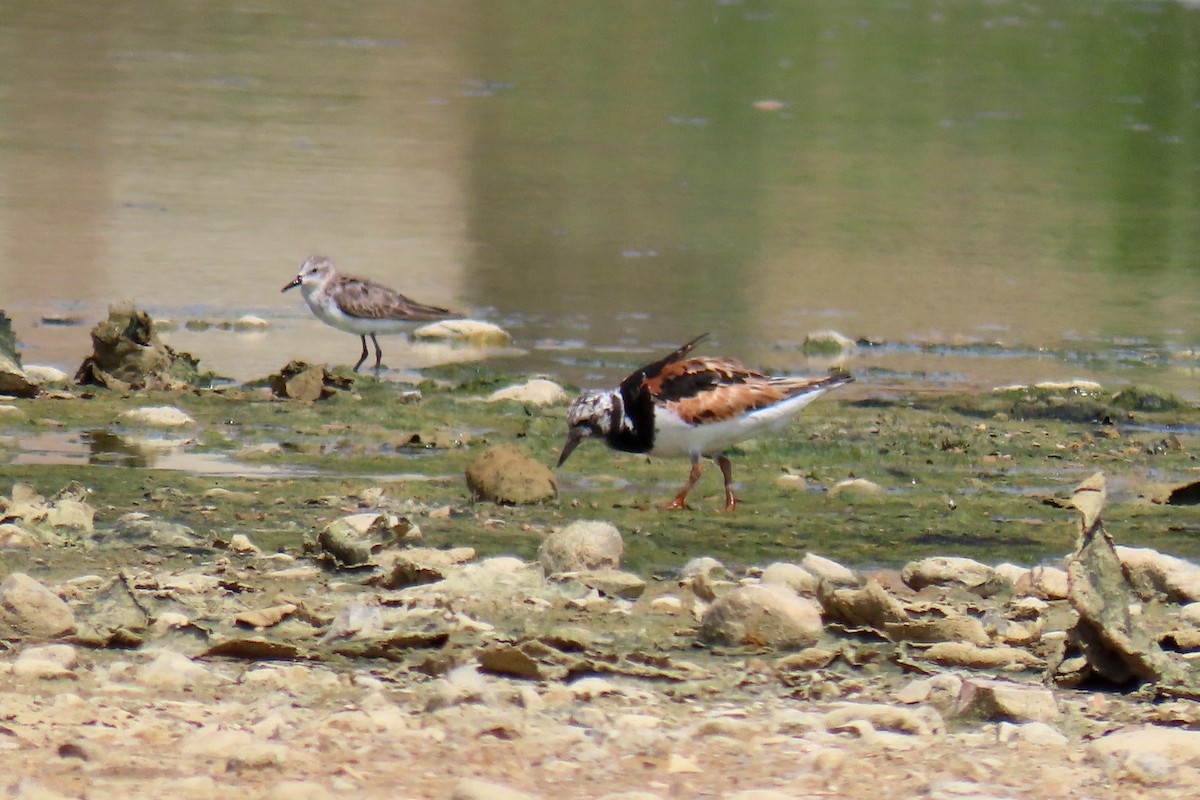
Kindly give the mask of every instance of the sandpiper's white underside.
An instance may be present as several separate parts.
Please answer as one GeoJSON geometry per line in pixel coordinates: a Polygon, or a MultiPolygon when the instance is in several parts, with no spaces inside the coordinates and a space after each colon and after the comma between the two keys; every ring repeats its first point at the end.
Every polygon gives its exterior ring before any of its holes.
{"type": "Polygon", "coordinates": [[[655,440],[651,454],[658,456],[715,456],[737,443],[768,432],[780,431],[802,409],[830,387],[822,387],[816,390],[795,396],[773,405],[724,420],[693,425],[685,422],[668,408],[655,406],[655,440]]]}
{"type": "Polygon", "coordinates": [[[337,301],[336,290],[327,291],[325,286],[302,284],[300,288],[306,302],[316,317],[332,327],[358,335],[387,334],[401,333],[410,330],[427,321],[414,320],[382,319],[359,317],[345,313],[337,301]]]}

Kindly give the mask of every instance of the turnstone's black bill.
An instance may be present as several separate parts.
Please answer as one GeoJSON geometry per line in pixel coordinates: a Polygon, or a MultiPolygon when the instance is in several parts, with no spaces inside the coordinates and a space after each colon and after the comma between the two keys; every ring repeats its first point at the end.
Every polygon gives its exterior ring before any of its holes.
{"type": "Polygon", "coordinates": [[[611,448],[622,451],[667,456],[689,456],[692,465],[687,483],[666,508],[684,508],[686,497],[702,473],[701,457],[714,458],[724,475],[725,510],[732,510],[738,502],[732,488],[731,464],[723,451],[736,443],[766,432],[781,430],[798,411],[824,392],[853,380],[845,371],[820,378],[772,377],[750,369],[734,359],[686,357],[706,333],[662,359],[631,373],[616,390],[590,390],[577,397],[568,408],[569,435],[557,462],[560,467],[584,438],[599,437],[611,448]]]}
{"type": "Polygon", "coordinates": [[[380,370],[382,354],[376,335],[404,332],[418,323],[463,318],[459,315],[443,308],[421,304],[391,289],[366,279],[339,274],[330,258],[314,255],[303,262],[296,277],[282,288],[283,293],[298,286],[304,299],[315,316],[332,327],[359,335],[362,343],[361,357],[353,368],[356,373],[368,356],[367,337],[371,337],[375,350],[375,370],[380,370]]]}

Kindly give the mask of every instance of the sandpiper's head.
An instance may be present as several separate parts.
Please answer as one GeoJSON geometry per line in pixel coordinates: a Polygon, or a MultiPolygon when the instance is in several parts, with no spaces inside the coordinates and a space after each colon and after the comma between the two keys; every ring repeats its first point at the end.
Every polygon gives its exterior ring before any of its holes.
{"type": "Polygon", "coordinates": [[[557,466],[561,466],[579,443],[585,438],[606,436],[614,429],[614,420],[620,413],[619,405],[620,400],[616,393],[606,390],[588,390],[579,395],[570,405],[567,413],[568,437],[560,455],[557,466]]]}
{"type": "Polygon", "coordinates": [[[313,288],[321,285],[336,273],[332,260],[324,256],[311,256],[302,263],[296,277],[280,290],[284,292],[296,287],[302,287],[302,291],[306,294],[313,288]]]}

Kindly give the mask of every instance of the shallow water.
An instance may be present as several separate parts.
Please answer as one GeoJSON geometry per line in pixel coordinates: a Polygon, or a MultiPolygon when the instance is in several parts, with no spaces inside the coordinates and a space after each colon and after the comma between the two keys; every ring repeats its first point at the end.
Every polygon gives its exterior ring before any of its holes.
{"type": "MultiPolygon", "coordinates": [[[[714,2],[573,4],[468,0],[355,3],[34,2],[19,0],[0,7],[0,232],[0,306],[13,318],[26,361],[74,369],[90,349],[86,331],[112,301],[130,298],[162,318],[228,320],[251,312],[272,323],[264,334],[176,330],[166,340],[200,357],[204,368],[239,379],[260,377],[293,357],[353,363],[359,342],[314,321],[297,295],[278,293],[304,257],[318,251],[418,298],[493,320],[512,331],[523,354],[499,358],[500,368],[554,373],[575,382],[607,382],[647,356],[708,330],[710,349],[781,371],[823,370],[798,350],[808,331],[830,328],[881,343],[850,360],[863,386],[969,387],[1084,376],[1110,385],[1134,382],[1200,399],[1200,226],[1200,12],[1193,4],[1098,2],[714,2]]],[[[488,354],[435,354],[384,339],[388,365],[399,368],[488,354]]]]}

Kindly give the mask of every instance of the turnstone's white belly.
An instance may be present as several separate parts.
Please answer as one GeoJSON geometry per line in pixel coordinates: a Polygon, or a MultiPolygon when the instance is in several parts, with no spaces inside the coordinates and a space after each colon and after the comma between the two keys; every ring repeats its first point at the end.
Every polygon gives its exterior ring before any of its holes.
{"type": "Polygon", "coordinates": [[[724,420],[694,424],[687,423],[667,405],[656,405],[655,410],[655,436],[651,455],[666,456],[716,455],[736,444],[764,433],[781,430],[795,414],[815,399],[822,392],[818,391],[790,398],[767,407],[736,415],[724,420]]]}

